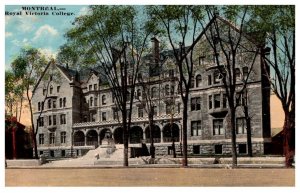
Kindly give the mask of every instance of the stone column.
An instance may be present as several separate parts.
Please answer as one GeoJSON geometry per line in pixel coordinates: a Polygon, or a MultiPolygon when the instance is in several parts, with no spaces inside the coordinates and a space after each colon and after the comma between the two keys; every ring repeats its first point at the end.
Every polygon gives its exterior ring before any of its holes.
{"type": "Polygon", "coordinates": [[[102,145],[100,143],[100,133],[101,132],[97,133],[98,139],[98,146],[102,145]]]}
{"type": "Polygon", "coordinates": [[[85,133],[85,139],[84,146],[88,145],[87,144],[87,137],[85,133]]]}
{"type": "Polygon", "coordinates": [[[143,132],[143,139],[146,143],[146,133],[144,129],[143,132]]]}
{"type": "Polygon", "coordinates": [[[163,143],[163,130],[161,130],[161,143],[163,143]]]}
{"type": "Polygon", "coordinates": [[[180,125],[179,130],[179,143],[181,141],[182,131],[182,125],[178,124],[180,125]]]}

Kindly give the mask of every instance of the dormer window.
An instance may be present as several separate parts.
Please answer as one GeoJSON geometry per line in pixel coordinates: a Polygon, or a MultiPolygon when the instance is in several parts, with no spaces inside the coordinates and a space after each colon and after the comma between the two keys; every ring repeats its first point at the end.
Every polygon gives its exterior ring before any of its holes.
{"type": "Polygon", "coordinates": [[[57,93],[61,92],[60,91],[60,86],[57,86],[57,93]]]}

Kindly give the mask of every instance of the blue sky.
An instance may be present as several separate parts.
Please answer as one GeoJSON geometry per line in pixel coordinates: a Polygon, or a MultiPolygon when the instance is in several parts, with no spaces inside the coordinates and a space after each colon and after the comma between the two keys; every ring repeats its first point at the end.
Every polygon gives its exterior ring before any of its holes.
{"type": "MultiPolygon", "coordinates": [[[[65,8],[65,12],[71,12],[76,15],[70,16],[53,16],[50,11],[48,16],[42,15],[25,15],[23,11],[21,16],[5,16],[5,65],[7,70],[13,60],[18,54],[21,48],[25,46],[29,46],[37,48],[43,53],[45,53],[49,58],[53,55],[57,54],[58,49],[65,41],[64,34],[68,29],[72,27],[72,23],[75,17],[81,14],[85,14],[87,10],[87,5],[78,5],[74,6],[66,5],[58,5],[57,8],[65,8]]],[[[22,5],[5,5],[5,11],[16,12],[21,10],[22,5]]]]}

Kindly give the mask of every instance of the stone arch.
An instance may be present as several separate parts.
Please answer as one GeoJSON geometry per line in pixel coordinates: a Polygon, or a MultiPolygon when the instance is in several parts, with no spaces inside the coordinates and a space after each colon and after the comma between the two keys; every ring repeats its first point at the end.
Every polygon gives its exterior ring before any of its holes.
{"type": "Polygon", "coordinates": [[[179,126],[177,124],[173,123],[174,124],[169,123],[165,125],[163,129],[163,141],[166,142],[172,142],[173,138],[175,142],[179,142],[179,126]]]}
{"type": "Polygon", "coordinates": [[[115,129],[113,133],[113,137],[115,141],[115,144],[123,144],[123,128],[121,127],[119,127],[115,129]]]}
{"type": "MultiPolygon", "coordinates": [[[[153,134],[153,142],[156,143],[160,143],[161,141],[161,131],[159,126],[155,125],[153,125],[152,132],[153,130],[152,136],[153,134]]],[[[145,130],[146,138],[146,143],[150,143],[151,142],[150,135],[150,129],[148,125],[145,130]]]]}
{"type": "Polygon", "coordinates": [[[129,142],[133,144],[136,143],[141,143],[143,138],[143,131],[141,127],[139,126],[134,126],[130,128],[129,133],[129,142]]]}
{"type": "Polygon", "coordinates": [[[73,136],[74,142],[74,146],[84,146],[85,144],[85,135],[83,131],[76,131],[73,136]]]}
{"type": "Polygon", "coordinates": [[[87,131],[86,135],[87,139],[87,144],[85,145],[93,145],[97,146],[98,144],[98,135],[97,131],[92,129],[92,130],[87,131]]]}
{"type": "Polygon", "coordinates": [[[101,130],[100,133],[100,144],[102,144],[102,140],[108,135],[110,135],[110,137],[112,137],[112,133],[110,129],[109,128],[105,128],[101,130]]]}

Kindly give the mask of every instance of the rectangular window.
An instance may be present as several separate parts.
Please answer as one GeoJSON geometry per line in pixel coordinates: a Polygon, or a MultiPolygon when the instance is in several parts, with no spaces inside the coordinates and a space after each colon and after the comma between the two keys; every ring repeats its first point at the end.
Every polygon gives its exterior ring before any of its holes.
{"type": "Polygon", "coordinates": [[[191,132],[191,136],[201,136],[202,134],[201,125],[201,121],[192,121],[191,123],[191,127],[192,131],[191,132]]]}
{"type": "Polygon", "coordinates": [[[238,144],[239,155],[240,154],[246,154],[247,152],[246,144],[238,144]]]}
{"type": "Polygon", "coordinates": [[[220,96],[221,98],[220,94],[215,94],[214,97],[214,108],[220,108],[221,106],[221,100],[220,96]]]}
{"type": "Polygon", "coordinates": [[[62,98],[60,98],[59,101],[59,107],[62,107],[62,98]]]}
{"type": "Polygon", "coordinates": [[[170,69],[169,72],[169,77],[173,78],[174,76],[174,69],[170,69]]]}
{"type": "Polygon", "coordinates": [[[216,119],[214,120],[213,121],[213,134],[216,135],[222,135],[224,134],[223,119],[216,119]]]}
{"type": "Polygon", "coordinates": [[[125,110],[128,112],[126,112],[127,118],[128,120],[131,116],[130,113],[130,109],[125,110]]]}
{"type": "Polygon", "coordinates": [[[61,114],[60,117],[60,123],[62,124],[66,124],[66,115],[65,114],[61,114]]]}
{"type": "Polygon", "coordinates": [[[212,84],[212,80],[211,75],[208,75],[208,85],[211,85],[212,84]]]}
{"type": "Polygon", "coordinates": [[[193,148],[193,154],[200,154],[200,145],[194,145],[193,148]]]}
{"type": "Polygon", "coordinates": [[[222,150],[222,145],[215,145],[215,154],[222,154],[223,153],[222,150]]]}
{"type": "Polygon", "coordinates": [[[96,98],[94,98],[94,106],[97,106],[97,103],[98,99],[96,98]]]}
{"type": "Polygon", "coordinates": [[[53,100],[53,108],[56,108],[56,100],[53,100]]]}
{"type": "Polygon", "coordinates": [[[44,102],[42,102],[41,105],[41,109],[43,112],[44,108],[44,102]]]}
{"type": "Polygon", "coordinates": [[[39,143],[40,145],[44,144],[44,134],[39,134],[39,143]]]}
{"type": "Polygon", "coordinates": [[[238,106],[242,105],[243,107],[245,105],[246,97],[247,97],[245,93],[238,92],[240,93],[236,93],[236,105],[238,106]]]}
{"type": "Polygon", "coordinates": [[[93,90],[92,89],[92,85],[89,85],[89,91],[93,90]]]}
{"type": "Polygon", "coordinates": [[[48,135],[50,135],[49,138],[49,144],[54,144],[55,142],[55,134],[56,133],[52,132],[48,135]]]}
{"type": "Polygon", "coordinates": [[[209,95],[209,109],[212,109],[212,95],[209,95]]]}
{"type": "Polygon", "coordinates": [[[66,143],[66,132],[64,131],[65,132],[61,132],[61,142],[62,144],[66,143]]]}
{"type": "Polygon", "coordinates": [[[214,84],[219,84],[220,82],[220,76],[221,76],[219,71],[217,69],[214,73],[214,84]]]}
{"type": "Polygon", "coordinates": [[[166,104],[166,114],[168,115],[172,114],[172,104],[166,104]]]}
{"type": "Polygon", "coordinates": [[[178,103],[177,105],[177,109],[178,115],[180,113],[181,105],[181,103],[178,103]]]}
{"type": "Polygon", "coordinates": [[[143,117],[143,108],[140,108],[139,106],[138,111],[138,117],[143,117]]]}
{"type": "Polygon", "coordinates": [[[203,65],[204,63],[205,56],[200,56],[199,59],[199,65],[203,65]]]}
{"type": "Polygon", "coordinates": [[[157,106],[153,106],[153,115],[156,116],[157,116],[158,112],[157,106]]]}
{"type": "Polygon", "coordinates": [[[48,118],[48,125],[51,126],[52,124],[52,118],[51,114],[48,118]]]}
{"type": "Polygon", "coordinates": [[[66,150],[61,150],[61,157],[65,157],[65,153],[66,155],[65,151],[66,150]]]}
{"type": "Polygon", "coordinates": [[[118,120],[118,111],[117,110],[113,110],[113,116],[114,120],[118,120]]]}
{"type": "Polygon", "coordinates": [[[94,84],[94,90],[97,90],[97,84],[94,84]]]}
{"type": "Polygon", "coordinates": [[[196,98],[191,98],[191,111],[197,111],[201,109],[201,98],[199,97],[194,97],[196,98]]]}
{"type": "Polygon", "coordinates": [[[56,125],[56,115],[53,115],[53,125],[56,125]]]}
{"type": "Polygon", "coordinates": [[[60,86],[57,86],[57,93],[61,92],[60,91],[60,86]]]}
{"type": "Polygon", "coordinates": [[[63,107],[66,107],[66,97],[64,97],[63,100],[63,107]]]}
{"type": "Polygon", "coordinates": [[[236,133],[239,134],[246,134],[247,132],[246,127],[247,129],[246,120],[245,118],[237,118],[236,121],[236,133]]]}
{"type": "Polygon", "coordinates": [[[243,72],[243,79],[246,80],[248,76],[248,67],[244,67],[242,68],[243,72]]]}
{"type": "Polygon", "coordinates": [[[222,100],[223,104],[223,108],[227,108],[227,95],[223,93],[223,102],[222,100]]]}
{"type": "Polygon", "coordinates": [[[106,121],[107,120],[106,113],[107,112],[102,112],[102,121],[106,121]]]}
{"type": "Polygon", "coordinates": [[[49,99],[48,102],[48,109],[51,109],[51,103],[52,105],[51,100],[52,99],[49,99]]]}
{"type": "Polygon", "coordinates": [[[38,120],[38,125],[42,127],[44,126],[44,117],[40,117],[38,120]]]}

